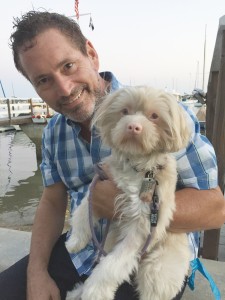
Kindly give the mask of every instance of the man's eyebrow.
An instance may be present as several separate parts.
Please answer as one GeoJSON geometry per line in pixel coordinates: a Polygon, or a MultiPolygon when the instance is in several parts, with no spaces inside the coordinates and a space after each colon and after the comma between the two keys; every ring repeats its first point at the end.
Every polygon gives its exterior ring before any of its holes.
{"type": "MultiPolygon", "coordinates": [[[[48,73],[42,73],[42,74],[35,76],[33,81],[35,81],[35,82],[39,80],[44,77],[48,76],[48,73]]],[[[68,62],[68,59],[65,59],[61,61],[57,64],[56,64],[55,68],[57,69],[60,68],[60,67],[68,62]]]]}
{"type": "Polygon", "coordinates": [[[68,59],[65,59],[61,61],[57,64],[56,63],[56,68],[59,68],[63,65],[67,63],[68,63],[68,59]]]}

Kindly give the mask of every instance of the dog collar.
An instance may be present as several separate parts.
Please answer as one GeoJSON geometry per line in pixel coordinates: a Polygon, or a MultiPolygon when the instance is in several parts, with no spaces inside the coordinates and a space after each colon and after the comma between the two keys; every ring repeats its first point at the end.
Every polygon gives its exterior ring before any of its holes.
{"type": "MultiPolygon", "coordinates": [[[[157,170],[160,170],[164,168],[164,166],[159,164],[155,165],[157,166],[151,167],[153,168],[149,170],[145,173],[145,177],[148,176],[156,177],[155,176],[155,175],[157,172],[157,170]]],[[[128,157],[126,160],[128,164],[129,163],[132,169],[137,172],[142,172],[143,174],[146,170],[145,168],[139,169],[137,165],[132,165],[131,161],[128,157]]]]}

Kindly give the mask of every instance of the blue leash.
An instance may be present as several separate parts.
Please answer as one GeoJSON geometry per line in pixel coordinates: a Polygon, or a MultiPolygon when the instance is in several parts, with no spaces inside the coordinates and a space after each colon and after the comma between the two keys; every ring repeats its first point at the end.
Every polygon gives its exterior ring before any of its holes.
{"type": "Polygon", "coordinates": [[[208,280],[213,294],[216,300],[221,300],[221,295],[219,290],[211,276],[206,269],[202,263],[198,258],[196,258],[190,262],[190,264],[192,268],[192,273],[189,278],[188,280],[188,284],[191,290],[194,290],[195,287],[194,282],[195,278],[195,274],[197,270],[208,280]]]}

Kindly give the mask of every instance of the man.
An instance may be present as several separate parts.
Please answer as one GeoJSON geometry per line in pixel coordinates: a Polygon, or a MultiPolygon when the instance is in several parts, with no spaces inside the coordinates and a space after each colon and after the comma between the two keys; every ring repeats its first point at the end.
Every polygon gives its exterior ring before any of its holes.
{"type": "MultiPolygon", "coordinates": [[[[30,12],[16,20],[14,26],[15,30],[11,37],[15,66],[31,83],[41,98],[52,108],[59,113],[54,117],[46,128],[43,137],[43,160],[41,166],[44,184],[44,191],[37,210],[33,227],[29,263],[27,256],[11,268],[0,274],[0,287],[2,299],[25,299],[27,290],[27,299],[34,300],[65,299],[67,290],[71,289],[76,282],[85,280],[93,267],[94,247],[92,243],[79,253],[68,254],[64,246],[65,237],[59,238],[63,230],[68,193],[71,199],[71,210],[75,209],[82,199],[94,175],[94,170],[93,166],[110,153],[110,149],[105,148],[102,144],[94,129],[90,130],[90,122],[94,112],[95,106],[101,102],[102,96],[119,88],[120,84],[111,72],[99,73],[99,59],[96,51],[90,41],[86,40],[75,22],[61,15],[45,12],[30,12]]],[[[225,208],[223,196],[217,185],[217,171],[214,153],[210,144],[198,132],[199,128],[195,118],[191,116],[193,120],[193,130],[192,139],[188,148],[176,154],[178,169],[178,185],[179,189],[176,193],[177,210],[169,230],[179,232],[190,232],[206,229],[219,228],[225,221],[225,208]]],[[[111,180],[97,182],[93,196],[94,208],[101,218],[112,218],[113,212],[113,200],[118,191],[111,180]]],[[[138,299],[131,284],[125,283],[117,291],[115,300],[138,299]]],[[[195,243],[190,234],[191,243],[195,243]]]]}

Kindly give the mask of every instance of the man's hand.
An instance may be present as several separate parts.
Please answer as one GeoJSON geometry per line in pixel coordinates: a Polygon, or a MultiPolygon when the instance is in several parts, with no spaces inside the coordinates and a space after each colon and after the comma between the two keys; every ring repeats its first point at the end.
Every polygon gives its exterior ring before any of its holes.
{"type": "Polygon", "coordinates": [[[108,167],[105,163],[101,165],[102,170],[105,174],[108,179],[104,180],[98,180],[93,190],[93,194],[92,201],[93,209],[95,213],[98,217],[103,218],[112,219],[114,216],[114,201],[117,195],[121,193],[121,192],[116,186],[115,181],[114,183],[108,167]]]}
{"type": "Polygon", "coordinates": [[[27,300],[59,300],[61,299],[60,294],[60,292],[55,282],[49,275],[47,271],[45,272],[28,272],[27,289],[27,300]]]}

